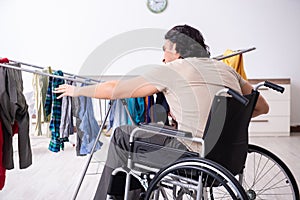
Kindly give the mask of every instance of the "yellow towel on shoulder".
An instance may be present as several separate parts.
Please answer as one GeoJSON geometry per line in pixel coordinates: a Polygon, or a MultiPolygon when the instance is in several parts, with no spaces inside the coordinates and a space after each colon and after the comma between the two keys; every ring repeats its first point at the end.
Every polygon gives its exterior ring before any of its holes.
{"type": "MultiPolygon", "coordinates": [[[[224,63],[232,67],[246,80],[247,80],[247,77],[244,69],[243,58],[242,54],[238,54],[240,55],[233,56],[222,60],[224,63]]],[[[229,55],[235,52],[229,49],[225,51],[224,56],[229,55]]]]}

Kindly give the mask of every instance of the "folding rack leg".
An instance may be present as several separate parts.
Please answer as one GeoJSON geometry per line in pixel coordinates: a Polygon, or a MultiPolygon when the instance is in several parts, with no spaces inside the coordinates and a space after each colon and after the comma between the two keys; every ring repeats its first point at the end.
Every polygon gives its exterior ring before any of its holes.
{"type": "Polygon", "coordinates": [[[101,134],[104,128],[104,126],[106,122],[108,117],[111,110],[112,104],[112,100],[111,102],[106,115],[105,118],[100,127],[100,129],[97,136],[94,144],[93,145],[91,152],[88,157],[88,161],[87,161],[83,172],[78,185],[77,186],[77,187],[72,199],[75,200],[77,196],[81,186],[84,178],[86,174],[88,168],[95,150],[97,142],[99,141],[101,134]]]}

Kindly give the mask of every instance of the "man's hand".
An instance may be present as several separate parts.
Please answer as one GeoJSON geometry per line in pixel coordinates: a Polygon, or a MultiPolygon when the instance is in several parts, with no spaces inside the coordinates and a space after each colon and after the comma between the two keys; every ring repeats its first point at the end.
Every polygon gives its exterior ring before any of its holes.
{"type": "Polygon", "coordinates": [[[76,87],[71,85],[65,84],[61,84],[63,85],[59,85],[59,87],[54,89],[56,90],[52,92],[57,93],[62,93],[56,98],[59,99],[65,96],[69,96],[73,97],[78,96],[75,93],[75,91],[76,87]]]}

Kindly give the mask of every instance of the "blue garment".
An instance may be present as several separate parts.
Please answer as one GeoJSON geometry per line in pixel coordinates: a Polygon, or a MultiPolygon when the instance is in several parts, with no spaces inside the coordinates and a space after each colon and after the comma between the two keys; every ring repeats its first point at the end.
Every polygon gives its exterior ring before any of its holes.
{"type": "Polygon", "coordinates": [[[113,133],[115,129],[116,128],[122,125],[126,125],[127,124],[129,119],[126,111],[123,105],[121,100],[119,99],[115,100],[114,100],[112,109],[110,113],[110,119],[112,122],[112,126],[110,127],[112,130],[113,133]]]}
{"type": "MultiPolygon", "coordinates": [[[[127,103],[129,112],[133,120],[136,124],[139,124],[145,121],[144,119],[145,109],[145,101],[143,97],[138,97],[140,98],[131,98],[125,99],[127,103]]],[[[131,119],[128,119],[128,123],[129,125],[133,125],[130,120],[131,119]]]]}
{"type": "MultiPolygon", "coordinates": [[[[78,127],[79,131],[83,135],[79,136],[81,140],[80,152],[80,155],[84,155],[90,153],[95,142],[96,138],[99,133],[100,128],[95,118],[94,113],[92,102],[92,99],[88,97],[84,97],[82,96],[77,98],[79,98],[79,104],[78,117],[81,121],[78,127]]],[[[98,140],[96,146],[95,151],[96,151],[100,149],[103,143],[99,141],[98,140]]]]}
{"type": "MultiPolygon", "coordinates": [[[[122,125],[132,124],[130,119],[120,98],[116,100],[114,100],[111,109],[109,116],[109,120],[108,129],[109,131],[111,128],[113,133],[115,129],[116,128],[122,125]]],[[[145,121],[145,102],[144,98],[127,98],[129,99],[125,99],[128,106],[128,109],[131,116],[135,123],[137,124],[141,123],[145,121]]]]}
{"type": "Polygon", "coordinates": [[[111,107],[110,109],[109,118],[109,122],[107,127],[107,131],[108,131],[113,127],[114,119],[114,115],[116,107],[116,100],[113,100],[109,102],[109,106],[111,107]]]}

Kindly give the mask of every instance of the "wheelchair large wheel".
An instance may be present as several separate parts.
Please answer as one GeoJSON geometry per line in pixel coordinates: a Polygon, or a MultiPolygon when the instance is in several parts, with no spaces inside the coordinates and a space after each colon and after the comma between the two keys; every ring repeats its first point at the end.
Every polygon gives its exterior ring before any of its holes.
{"type": "Polygon", "coordinates": [[[244,190],[235,178],[223,167],[209,160],[198,158],[188,158],[180,160],[165,168],[159,171],[152,180],[146,194],[146,200],[158,200],[162,199],[167,200],[171,199],[180,200],[187,200],[191,199],[195,200],[212,199],[248,199],[244,190]]]}
{"type": "Polygon", "coordinates": [[[261,147],[254,145],[249,145],[247,158],[244,171],[242,175],[242,184],[250,200],[259,199],[271,199],[273,200],[278,199],[283,200],[287,199],[292,200],[299,200],[299,192],[298,187],[296,181],[288,167],[275,155],[267,150],[261,147]]]}

